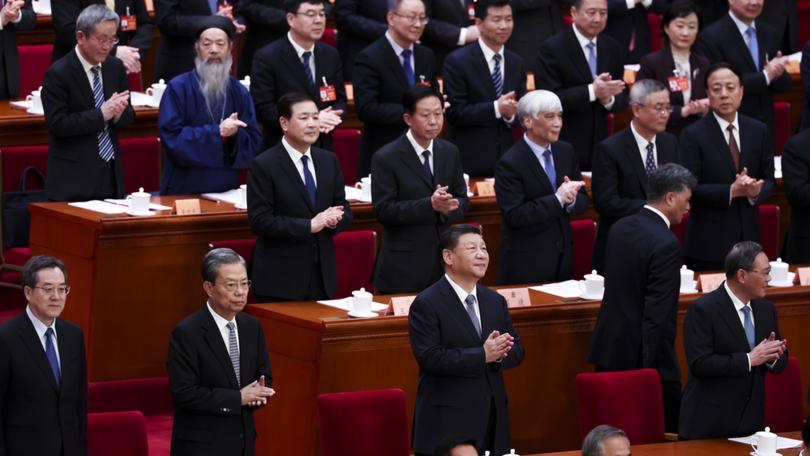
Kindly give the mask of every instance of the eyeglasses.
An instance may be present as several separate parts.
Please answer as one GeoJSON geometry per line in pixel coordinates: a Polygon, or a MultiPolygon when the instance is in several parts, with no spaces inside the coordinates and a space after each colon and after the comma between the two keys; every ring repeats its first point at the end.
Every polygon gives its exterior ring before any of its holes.
{"type": "Polygon", "coordinates": [[[421,24],[425,25],[429,22],[429,18],[422,16],[410,15],[406,16],[395,12],[395,15],[403,18],[407,23],[412,24],[421,24]]]}
{"type": "Polygon", "coordinates": [[[117,37],[109,38],[99,38],[93,34],[92,38],[97,41],[100,45],[104,46],[108,45],[113,46],[119,43],[119,39],[117,37]]]}
{"type": "Polygon", "coordinates": [[[661,115],[666,114],[671,114],[673,111],[673,107],[670,105],[654,105],[656,106],[641,105],[642,107],[650,109],[656,112],[661,115]]]}
{"type": "Polygon", "coordinates": [[[57,287],[49,286],[42,287],[38,286],[32,287],[36,289],[41,289],[44,293],[48,295],[53,295],[55,291],[58,295],[62,295],[67,296],[70,292],[70,286],[61,286],[57,287]]]}
{"type": "Polygon", "coordinates": [[[239,282],[226,282],[222,284],[225,289],[229,292],[232,293],[240,289],[248,290],[252,284],[252,280],[247,280],[239,282]]]}
{"type": "Polygon", "coordinates": [[[326,12],[322,10],[320,11],[311,10],[301,13],[294,13],[297,15],[301,15],[306,17],[309,19],[313,19],[317,17],[321,19],[327,18],[326,17],[326,12]]]}
{"type": "Polygon", "coordinates": [[[760,270],[762,271],[751,269],[753,270],[749,270],[749,272],[757,273],[767,277],[770,277],[771,273],[771,269],[764,270],[760,270]]]}

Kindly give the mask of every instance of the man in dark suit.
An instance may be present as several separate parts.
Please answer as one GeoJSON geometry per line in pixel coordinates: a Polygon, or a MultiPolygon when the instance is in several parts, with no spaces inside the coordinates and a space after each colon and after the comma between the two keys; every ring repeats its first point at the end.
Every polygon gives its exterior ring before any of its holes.
{"type": "Polygon", "coordinates": [[[505,454],[510,447],[508,403],[503,376],[504,370],[516,367],[522,362],[524,351],[511,320],[505,299],[498,293],[477,283],[486,273],[489,256],[479,228],[471,225],[455,225],[442,234],[441,245],[445,276],[418,295],[409,310],[409,340],[420,370],[414,418],[412,447],[417,456],[433,454],[437,446],[449,436],[470,436],[475,440],[479,453],[505,454]]]}
{"type": "Polygon", "coordinates": [[[46,187],[48,198],[57,201],[77,201],[121,197],[124,191],[124,171],[118,139],[118,128],[131,124],[134,119],[134,112],[130,104],[127,78],[123,63],[109,54],[117,38],[118,15],[103,5],[89,5],[78,17],[76,23],[77,46],[74,50],[52,64],[44,78],[42,97],[49,142],[48,169],[46,187]]]}
{"type": "Polygon", "coordinates": [[[667,88],[659,81],[647,79],[636,81],[630,92],[632,115],[631,125],[598,144],[594,157],[592,183],[595,210],[600,214],[593,263],[594,270],[602,271],[609,230],[613,224],[621,218],[635,213],[643,207],[647,198],[648,174],[664,163],[679,162],[677,138],[665,131],[671,107],[667,88]]]}
{"type": "Polygon", "coordinates": [[[784,191],[790,205],[790,226],[787,237],[785,253],[788,263],[810,263],[810,232],[807,228],[810,224],[810,130],[804,130],[789,139],[785,145],[782,157],[782,167],[784,191]]]}
{"type": "Polygon", "coordinates": [[[479,37],[479,31],[475,23],[474,0],[425,0],[426,12],[431,21],[426,25],[423,38],[421,43],[433,50],[436,58],[436,66],[441,70],[445,58],[448,54],[462,46],[476,41],[479,37]]]}
{"type": "Polygon", "coordinates": [[[521,57],[504,47],[513,29],[512,10],[508,0],[478,0],[475,5],[476,23],[481,35],[477,41],[451,53],[446,59],[444,69],[444,88],[450,104],[447,113],[450,129],[448,139],[460,148],[464,171],[473,176],[493,176],[496,161],[513,145],[512,127],[516,125],[517,100],[526,93],[526,67],[521,57]]]}
{"type": "Polygon", "coordinates": [[[2,423],[0,430],[0,454],[7,456],[83,456],[87,454],[87,384],[86,361],[83,334],[80,327],[58,317],[64,308],[69,290],[65,265],[55,257],[33,256],[23,267],[21,277],[25,297],[28,303],[24,311],[0,326],[0,419],[2,423]]]}
{"type": "Polygon", "coordinates": [[[538,90],[529,93],[520,100],[517,111],[525,130],[524,138],[515,144],[498,162],[495,171],[496,198],[502,217],[498,275],[498,284],[515,284],[553,282],[571,279],[573,274],[573,253],[569,213],[580,214],[585,211],[588,201],[575,152],[569,144],[558,140],[563,123],[561,101],[552,91],[538,90]]]}
{"type": "Polygon", "coordinates": [[[344,181],[337,157],[331,152],[311,146],[317,141],[319,132],[318,109],[314,101],[306,94],[292,93],[282,97],[278,104],[279,123],[284,133],[281,142],[258,156],[250,166],[247,189],[248,218],[251,229],[257,238],[252,267],[252,275],[256,285],[254,292],[260,302],[324,299],[335,295],[337,286],[336,263],[333,236],[351,223],[352,215],[345,197],[344,181]]]}
{"type": "Polygon", "coordinates": [[[788,365],[787,340],[781,340],[775,307],[765,296],[771,269],[767,257],[758,244],[748,241],[735,244],[725,259],[726,282],[716,290],[701,297],[688,308],[684,323],[684,346],[689,369],[689,378],[685,388],[680,412],[679,437],[685,440],[747,436],[764,428],[765,371],[779,374],[788,365]]]}
{"type": "Polygon", "coordinates": [[[242,0],[239,4],[239,15],[244,19],[247,30],[244,45],[238,61],[237,73],[239,78],[252,74],[252,66],[256,52],[266,46],[280,38],[288,31],[288,23],[285,11],[285,0],[242,0]]]}
{"type": "Polygon", "coordinates": [[[775,140],[775,126],[773,102],[773,93],[788,91],[791,86],[791,78],[785,70],[786,58],[779,53],[779,41],[774,30],[767,24],[757,19],[762,9],[762,1],[729,0],[729,13],[701,32],[698,39],[698,51],[707,57],[712,62],[728,62],[740,76],[745,91],[739,111],[745,115],[764,122],[768,127],[769,137],[772,144],[775,140]]]}
{"type": "Polygon", "coordinates": [[[268,148],[276,144],[283,136],[278,123],[277,100],[286,93],[295,92],[307,93],[315,100],[320,110],[319,119],[321,134],[316,146],[332,150],[331,132],[342,122],[342,115],[348,111],[348,107],[340,58],[335,48],[319,42],[324,30],[326,18],[323,0],[295,0],[286,2],[287,12],[286,17],[290,31],[287,36],[268,45],[258,51],[254,62],[250,89],[258,117],[264,126],[264,147],[268,148]]]}
{"type": "Polygon", "coordinates": [[[514,16],[514,30],[509,40],[506,44],[507,48],[516,53],[528,64],[535,61],[539,50],[543,42],[550,37],[562,31],[565,27],[559,2],[552,0],[510,0],[514,16]]]}
{"type": "Polygon", "coordinates": [[[384,35],[388,28],[387,19],[389,0],[336,0],[334,11],[336,24],[339,31],[337,38],[337,48],[342,59],[345,76],[346,80],[354,81],[352,72],[356,56],[369,45],[384,35]]]}
{"type": "Polygon", "coordinates": [[[706,86],[712,112],[683,131],[680,144],[680,156],[683,165],[691,171],[698,181],[698,185],[694,190],[690,218],[685,245],[685,260],[690,269],[697,271],[722,269],[725,253],[736,243],[742,240],[760,241],[759,205],[775,191],[773,149],[765,124],[737,112],[743,92],[739,77],[727,63],[717,63],[707,71],[706,86]]]}
{"type": "Polygon", "coordinates": [[[564,127],[561,133],[561,139],[573,145],[578,155],[581,169],[591,170],[591,159],[595,146],[608,135],[607,115],[611,112],[621,112],[627,105],[627,96],[623,79],[623,52],[619,44],[609,36],[601,33],[605,27],[608,9],[606,0],[574,0],[571,10],[573,25],[545,41],[538,56],[535,74],[535,86],[555,92],[562,99],[564,127]]]}
{"type": "Polygon", "coordinates": [[[383,226],[383,236],[375,267],[374,284],[377,291],[384,294],[420,292],[438,279],[442,270],[438,255],[440,234],[448,226],[461,220],[468,207],[467,193],[458,150],[453,144],[439,138],[443,123],[443,103],[435,88],[416,86],[406,92],[404,121],[410,127],[404,135],[380,149],[374,156],[372,163],[372,199],[377,219],[383,226]]]}
{"type": "Polygon", "coordinates": [[[31,0],[14,0],[5,2],[0,10],[0,100],[16,98],[19,94],[20,86],[19,62],[16,37],[16,31],[32,29],[36,26],[36,18],[31,5],[31,0]]]}
{"type": "Polygon", "coordinates": [[[638,63],[643,56],[650,52],[650,41],[652,34],[660,33],[659,30],[650,30],[647,15],[651,13],[664,13],[670,0],[608,0],[609,15],[604,33],[611,36],[622,46],[625,53],[625,63],[638,63]]]}
{"type": "Polygon", "coordinates": [[[355,102],[358,118],[364,123],[358,166],[358,176],[362,177],[369,174],[372,155],[380,148],[400,136],[407,128],[403,120],[404,110],[402,104],[404,93],[415,84],[438,87],[433,53],[426,47],[418,43],[427,21],[424,5],[421,0],[394,0],[396,6],[387,13],[388,31],[357,55],[353,75],[355,102]]]}
{"type": "Polygon", "coordinates": [[[242,311],[246,304],[251,282],[248,278],[244,259],[230,248],[212,249],[205,255],[202,266],[203,288],[207,296],[206,305],[179,323],[172,332],[169,344],[167,366],[170,388],[175,406],[171,446],[171,456],[254,456],[256,432],[253,417],[253,410],[264,405],[276,393],[272,388],[272,371],[265,344],[265,337],[260,321],[242,311]]]}
{"type": "MultiPolygon", "coordinates": [[[[120,59],[123,63],[128,73],[137,73],[141,71],[141,60],[145,58],[152,41],[152,22],[143,0],[116,0],[114,10],[121,19],[117,33],[118,43],[113,49],[112,55],[120,59]]],[[[92,4],[106,5],[105,0],[60,0],[51,2],[53,23],[56,36],[51,60],[55,61],[71,51],[76,44],[76,19],[83,9],[92,4]]]]}
{"type": "Polygon", "coordinates": [[[786,55],[798,51],[798,8],[796,0],[764,0],[764,5],[759,20],[769,25],[776,32],[774,36],[777,40],[778,48],[786,55]]]}
{"type": "Polygon", "coordinates": [[[596,371],[618,371],[649,368],[657,369],[661,378],[665,417],[666,432],[677,432],[681,393],[680,374],[674,343],[675,343],[680,282],[681,244],[670,229],[671,225],[679,223],[689,207],[689,198],[696,181],[689,171],[677,164],[669,163],[658,168],[649,175],[647,202],[640,211],[621,220],[614,225],[609,235],[605,270],[605,292],[588,354],[588,361],[596,365],[596,371]]]}

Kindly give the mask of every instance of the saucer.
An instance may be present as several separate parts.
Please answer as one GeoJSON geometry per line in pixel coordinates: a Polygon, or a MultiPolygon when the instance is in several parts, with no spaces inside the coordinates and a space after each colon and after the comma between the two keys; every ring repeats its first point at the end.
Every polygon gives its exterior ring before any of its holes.
{"type": "Polygon", "coordinates": [[[787,281],[783,282],[770,281],[768,285],[774,287],[789,287],[794,286],[793,281],[795,278],[795,273],[791,272],[787,272],[787,281]]]}
{"type": "Polygon", "coordinates": [[[680,294],[690,294],[699,293],[699,289],[698,291],[694,286],[692,288],[688,289],[681,289],[679,290],[680,294]]]}
{"type": "Polygon", "coordinates": [[[35,110],[32,108],[28,108],[26,111],[27,113],[35,115],[44,115],[44,111],[39,111],[35,110]]]}
{"type": "Polygon", "coordinates": [[[475,193],[471,191],[468,190],[467,193],[467,197],[469,198],[475,196],[475,193]]]}
{"type": "Polygon", "coordinates": [[[247,208],[247,206],[244,206],[240,204],[234,204],[234,207],[237,209],[242,210],[246,210],[247,208]]]}
{"type": "Polygon", "coordinates": [[[155,108],[159,108],[160,104],[155,102],[156,101],[152,100],[145,105],[148,107],[155,108]]]}
{"type": "MultiPolygon", "coordinates": [[[[761,454],[756,451],[753,451],[749,453],[752,456],[766,456],[765,454],[761,454]]],[[[775,453],[771,453],[767,456],[782,456],[781,453],[776,452],[775,453]]]]}
{"type": "Polygon", "coordinates": [[[369,318],[376,317],[380,316],[377,313],[370,311],[366,313],[365,312],[361,312],[349,311],[348,314],[350,317],[359,318],[369,318]]]}
{"type": "Polygon", "coordinates": [[[141,217],[146,216],[151,216],[156,215],[156,211],[150,210],[149,210],[145,212],[135,212],[129,209],[127,209],[126,214],[132,216],[137,216],[141,217]]]}

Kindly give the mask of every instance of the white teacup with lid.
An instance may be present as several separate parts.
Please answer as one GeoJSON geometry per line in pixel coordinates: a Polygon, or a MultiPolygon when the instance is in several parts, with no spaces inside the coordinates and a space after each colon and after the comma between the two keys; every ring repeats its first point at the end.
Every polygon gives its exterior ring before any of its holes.
{"type": "Polygon", "coordinates": [[[30,102],[28,112],[35,113],[43,113],[44,111],[41,98],[42,86],[41,86],[36,90],[32,91],[27,97],[26,95],[26,101],[30,102]]]}
{"type": "Polygon", "coordinates": [[[136,214],[149,214],[149,208],[151,195],[144,191],[143,187],[141,187],[138,192],[134,192],[127,196],[129,203],[130,212],[136,214]]]}
{"type": "Polygon", "coordinates": [[[764,431],[759,431],[753,436],[751,445],[754,450],[754,454],[757,456],[777,456],[777,440],[778,436],[774,433],[770,432],[770,428],[766,427],[764,431]]]}
{"type": "Polygon", "coordinates": [[[352,313],[359,315],[366,315],[371,313],[372,301],[373,295],[365,290],[363,287],[359,290],[352,291],[352,313]]]}
{"type": "Polygon", "coordinates": [[[164,79],[160,79],[157,83],[152,84],[151,87],[146,89],[146,93],[151,96],[152,96],[153,100],[152,102],[154,106],[159,106],[164,92],[167,86],[165,83],[164,79]]]}
{"type": "Polygon", "coordinates": [[[367,202],[372,200],[371,191],[371,175],[361,178],[360,182],[356,183],[355,187],[361,189],[361,197],[362,201],[366,201],[367,202]]]}
{"type": "Polygon", "coordinates": [[[249,75],[246,75],[244,79],[242,80],[240,80],[240,82],[248,91],[250,90],[251,80],[251,79],[249,75]]]}
{"type": "Polygon", "coordinates": [[[680,290],[691,290],[695,288],[694,271],[687,268],[687,266],[683,265],[680,271],[680,290]]]}
{"type": "Polygon", "coordinates": [[[508,452],[502,456],[519,456],[515,451],[515,449],[511,449],[509,454],[508,452]]]}
{"type": "Polygon", "coordinates": [[[784,283],[788,280],[788,275],[789,263],[782,262],[781,258],[777,258],[777,261],[770,261],[771,270],[770,274],[772,282],[779,283],[784,283]]]}
{"type": "Polygon", "coordinates": [[[237,204],[234,206],[238,209],[246,209],[247,207],[247,198],[246,194],[247,186],[246,184],[241,184],[243,185],[240,185],[238,190],[239,196],[239,200],[237,204]]]}
{"type": "Polygon", "coordinates": [[[584,291],[586,295],[591,296],[598,296],[602,294],[604,289],[604,277],[598,274],[596,270],[592,270],[591,274],[586,274],[584,277],[584,291]]]}

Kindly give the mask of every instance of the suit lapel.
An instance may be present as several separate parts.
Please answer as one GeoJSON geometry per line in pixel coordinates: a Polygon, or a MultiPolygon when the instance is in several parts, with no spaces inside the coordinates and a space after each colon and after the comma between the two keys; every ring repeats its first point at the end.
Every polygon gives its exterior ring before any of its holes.
{"type": "MultiPolygon", "coordinates": [[[[530,146],[526,142],[525,138],[520,140],[521,147],[523,151],[524,161],[529,169],[534,173],[538,181],[548,190],[552,192],[556,191],[556,187],[553,187],[546,172],[538,158],[534,153],[530,146]]],[[[552,153],[555,163],[555,170],[557,161],[555,151],[552,144],[552,153]]]]}
{"type": "MultiPolygon", "coordinates": [[[[749,67],[749,70],[754,71],[756,70],[756,66],[751,56],[750,51],[745,42],[744,39],[737,26],[729,15],[726,15],[724,19],[726,22],[726,31],[732,38],[735,47],[737,47],[737,52],[743,55],[749,67]]],[[[759,48],[761,54],[762,50],[762,47],[760,44],[759,48]]],[[[759,33],[758,36],[758,43],[760,42],[759,33]]]]}
{"type": "Polygon", "coordinates": [[[202,328],[205,332],[205,339],[211,351],[220,363],[232,387],[237,388],[238,386],[235,372],[228,352],[223,341],[222,334],[215,324],[213,317],[208,312],[208,308],[201,309],[205,314],[203,318],[202,328]]]}
{"type": "Polygon", "coordinates": [[[319,154],[316,155],[311,148],[311,154],[315,169],[315,173],[317,178],[316,191],[316,205],[315,212],[319,212],[331,205],[333,195],[332,174],[331,163],[323,159],[323,156],[319,154]]]}
{"type": "MultiPolygon", "coordinates": [[[[482,340],[484,332],[482,327],[482,335],[478,334],[472,321],[469,315],[466,311],[466,303],[459,301],[459,298],[455,291],[445,277],[443,277],[444,284],[443,291],[446,297],[445,302],[447,303],[448,309],[451,315],[458,320],[461,325],[472,339],[476,341],[482,340]]],[[[479,302],[479,311],[483,312],[481,304],[479,302]]]]}
{"type": "Polygon", "coordinates": [[[74,68],[70,75],[74,78],[74,82],[82,94],[82,97],[87,101],[89,110],[95,108],[95,102],[91,87],[90,87],[88,78],[74,48],[71,51],[70,63],[74,68]]]}
{"type": "Polygon", "coordinates": [[[760,304],[759,300],[752,300],[751,302],[752,314],[755,326],[755,338],[754,343],[757,344],[761,341],[768,338],[771,332],[775,329],[772,325],[770,316],[760,304]]]}
{"type": "MultiPolygon", "coordinates": [[[[384,51],[382,53],[385,60],[389,60],[387,66],[390,68],[397,68],[399,69],[392,72],[395,76],[402,87],[408,87],[408,82],[405,76],[403,67],[399,57],[394,49],[385,37],[381,37],[381,47],[384,51]]],[[[416,74],[416,66],[415,64],[416,60],[413,52],[411,58],[411,64],[414,68],[416,74]]],[[[414,45],[414,50],[416,49],[416,45],[414,45]]],[[[414,77],[418,78],[418,74],[414,77]]]]}
{"type": "Polygon", "coordinates": [[[625,149],[626,157],[634,170],[645,197],[647,196],[648,183],[648,179],[645,166],[641,159],[640,152],[636,141],[630,126],[626,127],[625,140],[625,149]]]}
{"type": "Polygon", "coordinates": [[[313,208],[305,185],[295,165],[290,158],[285,147],[279,142],[277,153],[277,161],[288,177],[294,188],[298,189],[299,196],[300,196],[313,213],[315,213],[315,208],[313,208]]]}
{"type": "MultiPolygon", "coordinates": [[[[432,191],[434,187],[432,182],[430,182],[425,174],[424,168],[422,163],[417,156],[410,142],[406,136],[402,135],[399,140],[398,150],[400,158],[409,169],[432,191]]],[[[434,153],[434,179],[435,175],[436,162],[434,153]]]]}
{"type": "Polygon", "coordinates": [[[482,331],[481,338],[484,341],[492,331],[496,329],[495,323],[496,321],[496,308],[489,301],[485,302],[481,298],[483,294],[482,291],[482,285],[478,284],[476,286],[476,292],[479,299],[478,300],[479,310],[481,322],[480,322],[482,331]]]}
{"type": "MultiPolygon", "coordinates": [[[[569,45],[568,53],[572,63],[579,72],[583,80],[590,82],[594,80],[591,74],[588,62],[574,32],[572,24],[567,30],[569,45]]],[[[597,70],[599,67],[599,54],[597,54],[597,70]]]]}
{"type": "Polygon", "coordinates": [[[742,324],[739,315],[724,286],[720,286],[717,291],[719,294],[719,310],[721,317],[725,322],[731,332],[732,336],[742,351],[749,352],[749,348],[747,338],[742,324]]]}
{"type": "MultiPolygon", "coordinates": [[[[722,155],[721,159],[725,164],[727,170],[732,171],[732,178],[738,172],[734,168],[734,164],[731,158],[729,145],[726,141],[727,132],[724,133],[711,110],[706,115],[708,125],[710,130],[709,134],[715,144],[714,150],[718,153],[722,155]]],[[[742,164],[742,148],[740,144],[737,145],[740,150],[740,161],[742,164]]],[[[742,132],[739,133],[742,140],[742,132]]]]}
{"type": "MultiPolygon", "coordinates": [[[[493,100],[497,98],[495,89],[492,83],[492,73],[489,68],[489,64],[486,60],[486,58],[477,42],[472,44],[472,52],[475,58],[471,59],[473,65],[478,68],[471,69],[471,74],[478,74],[482,76],[480,79],[486,88],[489,97],[493,100]],[[484,77],[484,75],[488,75],[490,77],[484,77]]],[[[504,93],[509,92],[504,84],[504,93]]],[[[502,64],[502,68],[506,67],[502,64]]]]}
{"type": "MultiPolygon", "coordinates": [[[[246,375],[252,376],[255,373],[249,371],[248,367],[253,366],[256,361],[256,354],[253,349],[255,345],[254,337],[249,337],[248,330],[244,315],[240,313],[235,317],[238,327],[239,348],[240,362],[240,385],[243,386],[259,378],[254,378],[246,377],[246,375]]],[[[259,341],[262,343],[265,341],[259,341]]]]}
{"type": "MultiPolygon", "coordinates": [[[[53,389],[58,392],[60,387],[57,384],[44,350],[35,330],[24,309],[18,317],[20,319],[18,328],[21,341],[28,351],[33,361],[38,367],[46,378],[53,389]]],[[[61,334],[57,333],[57,345],[61,346],[59,338],[61,334]]],[[[64,362],[64,357],[59,359],[64,362]]]]}
{"type": "MultiPolygon", "coordinates": [[[[282,59],[285,63],[286,69],[292,73],[290,75],[296,80],[302,82],[302,87],[312,96],[314,96],[314,92],[310,91],[309,86],[306,82],[306,76],[303,65],[297,54],[297,53],[287,37],[285,36],[279,38],[284,40],[285,46],[283,47],[284,51],[282,54],[282,59]]],[[[316,65],[316,73],[318,69],[318,65],[316,65]]],[[[309,58],[315,59],[314,55],[309,58]]]]}
{"type": "MultiPolygon", "coordinates": [[[[664,68],[670,68],[674,70],[676,67],[670,46],[665,46],[662,51],[663,63],[664,68]]],[[[683,91],[674,92],[668,89],[670,85],[666,84],[670,95],[672,104],[679,105],[684,105],[683,91]]],[[[694,53],[690,53],[690,69],[694,69],[695,65],[692,60],[694,53]]],[[[666,77],[674,76],[674,73],[669,73],[666,77]]],[[[694,87],[694,82],[693,80],[689,87],[694,87]]]]}

